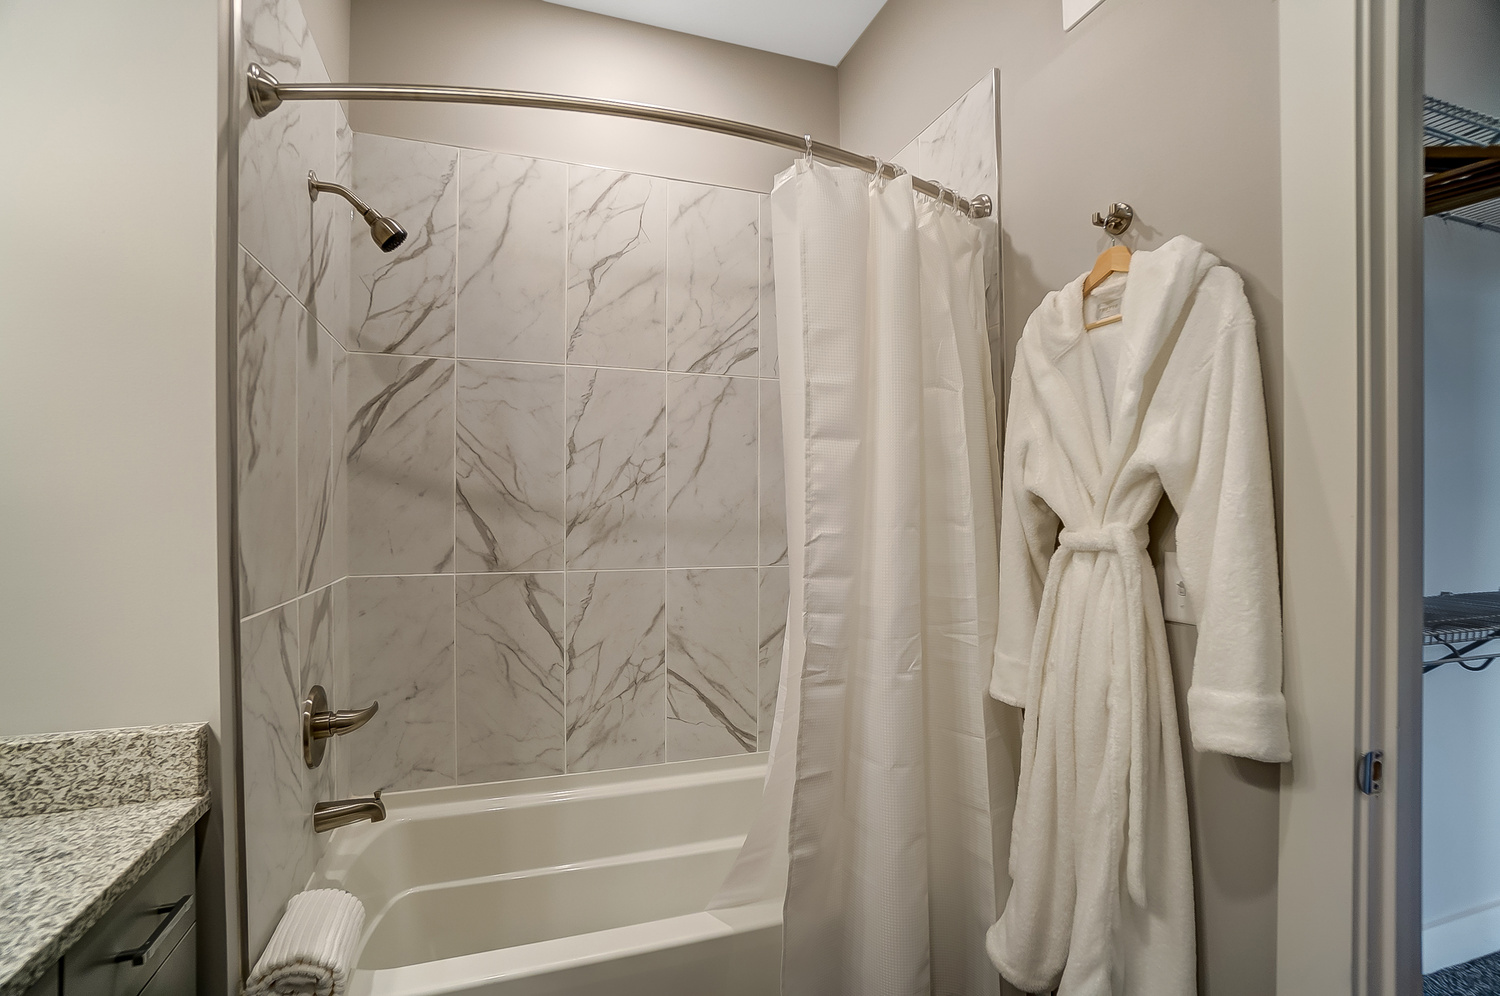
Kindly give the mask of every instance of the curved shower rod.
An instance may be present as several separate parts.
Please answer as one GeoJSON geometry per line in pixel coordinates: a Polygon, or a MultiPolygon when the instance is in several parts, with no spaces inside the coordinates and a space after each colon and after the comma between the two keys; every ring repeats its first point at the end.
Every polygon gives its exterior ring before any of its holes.
{"type": "MultiPolygon", "coordinates": [[[[257,117],[265,117],[287,100],[378,100],[457,103],[525,107],[591,113],[688,127],[776,146],[893,179],[904,172],[897,166],[802,136],[737,121],[646,104],[523,91],[425,85],[362,85],[323,83],[282,83],[254,62],[246,72],[251,106],[257,117]]],[[[936,199],[948,201],[971,218],[988,218],[994,209],[990,196],[983,194],[965,199],[939,183],[912,177],[913,188],[936,199]]]]}

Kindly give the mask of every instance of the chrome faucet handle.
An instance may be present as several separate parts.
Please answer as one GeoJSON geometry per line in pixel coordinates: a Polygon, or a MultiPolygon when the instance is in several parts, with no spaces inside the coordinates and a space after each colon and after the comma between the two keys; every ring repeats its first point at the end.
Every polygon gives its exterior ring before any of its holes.
{"type": "Polygon", "coordinates": [[[358,729],[367,723],[378,712],[378,701],[361,710],[329,711],[326,690],[320,685],[313,685],[303,703],[301,718],[304,762],[310,768],[316,768],[321,764],[326,750],[325,740],[334,736],[340,736],[358,729]]]}

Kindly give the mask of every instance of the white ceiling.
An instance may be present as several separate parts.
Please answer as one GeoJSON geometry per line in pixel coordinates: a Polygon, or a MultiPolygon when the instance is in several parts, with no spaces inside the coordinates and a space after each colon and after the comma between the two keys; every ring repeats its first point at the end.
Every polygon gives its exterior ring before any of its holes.
{"type": "Polygon", "coordinates": [[[884,4],[886,0],[547,0],[549,2],[833,66],[838,64],[884,4]]]}

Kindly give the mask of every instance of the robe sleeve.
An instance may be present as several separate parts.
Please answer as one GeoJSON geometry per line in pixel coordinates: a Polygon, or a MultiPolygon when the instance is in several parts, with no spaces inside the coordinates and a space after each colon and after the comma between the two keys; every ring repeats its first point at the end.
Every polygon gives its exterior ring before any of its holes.
{"type": "Polygon", "coordinates": [[[992,698],[1020,707],[1025,707],[1032,646],[1044,586],[1060,523],[1053,511],[1028,487],[1028,480],[1036,480],[1039,449],[1031,445],[1034,438],[1035,389],[1024,346],[1017,351],[1008,407],[1001,484],[999,554],[999,602],[996,645],[990,688],[992,698]]]}
{"type": "Polygon", "coordinates": [[[1241,290],[1227,326],[1220,331],[1214,352],[1200,373],[1200,424],[1185,410],[1171,456],[1158,467],[1165,491],[1180,515],[1177,529],[1178,559],[1190,606],[1196,611],[1198,636],[1192,682],[1187,699],[1194,748],[1272,762],[1289,761],[1290,749],[1285,701],[1282,691],[1282,641],[1277,551],[1266,417],[1254,322],[1241,290]]]}

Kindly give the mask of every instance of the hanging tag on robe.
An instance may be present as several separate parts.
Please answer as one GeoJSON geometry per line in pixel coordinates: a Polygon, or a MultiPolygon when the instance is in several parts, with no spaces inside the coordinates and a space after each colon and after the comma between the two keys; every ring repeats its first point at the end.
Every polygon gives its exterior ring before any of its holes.
{"type": "Polygon", "coordinates": [[[1192,610],[1178,563],[1177,553],[1168,551],[1164,556],[1161,573],[1163,615],[1166,621],[1192,625],[1196,625],[1196,617],[1192,610]]]}

